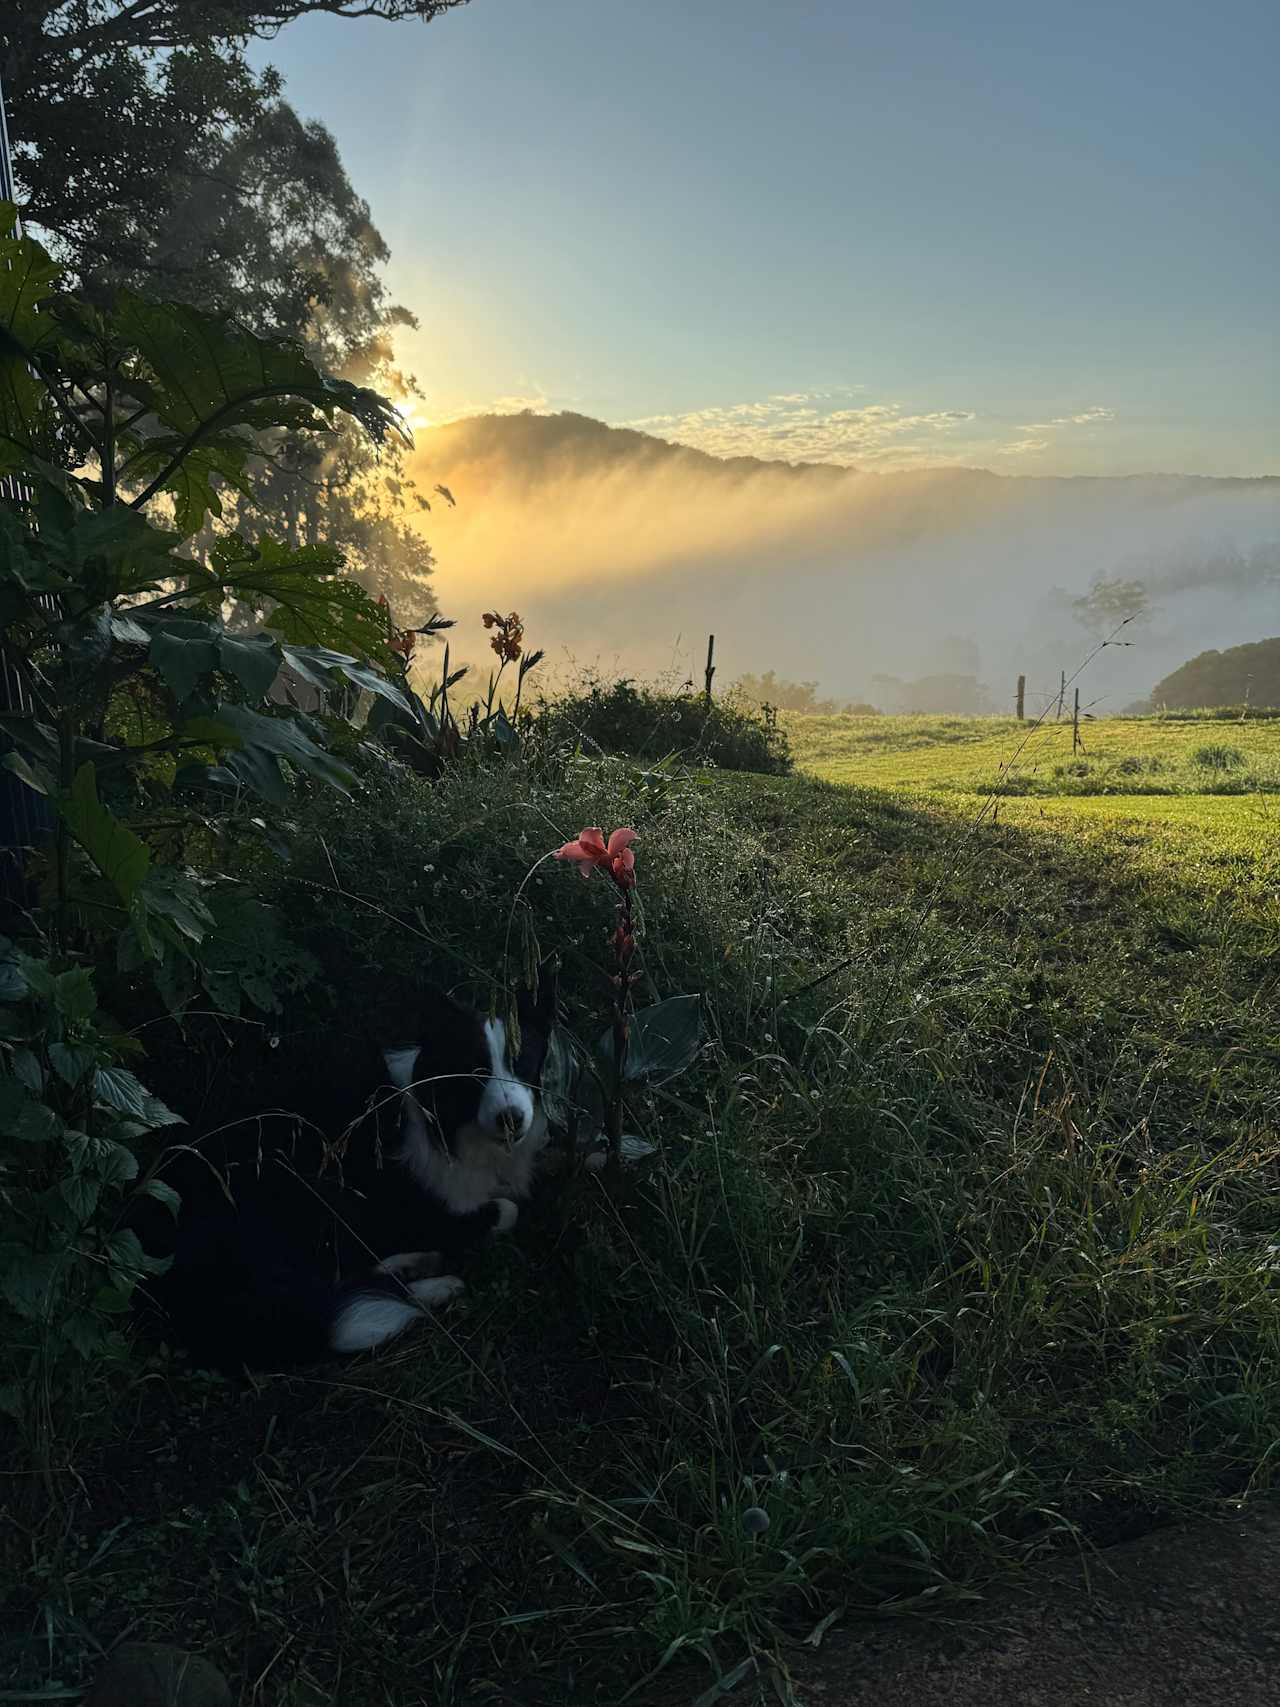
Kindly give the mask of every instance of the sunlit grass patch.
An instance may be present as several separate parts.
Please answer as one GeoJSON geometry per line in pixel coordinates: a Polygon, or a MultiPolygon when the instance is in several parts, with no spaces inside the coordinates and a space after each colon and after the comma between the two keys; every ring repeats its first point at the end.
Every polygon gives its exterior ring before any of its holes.
{"type": "Polygon", "coordinates": [[[1070,719],[1020,723],[1011,718],[837,717],[792,716],[784,720],[798,767],[825,780],[901,790],[985,795],[990,792],[1021,796],[1251,793],[1280,791],[1280,719],[1256,719],[1213,725],[1219,738],[1207,742],[1205,720],[1162,718],[1100,718],[1082,723],[1080,746],[1075,745],[1070,719]]]}

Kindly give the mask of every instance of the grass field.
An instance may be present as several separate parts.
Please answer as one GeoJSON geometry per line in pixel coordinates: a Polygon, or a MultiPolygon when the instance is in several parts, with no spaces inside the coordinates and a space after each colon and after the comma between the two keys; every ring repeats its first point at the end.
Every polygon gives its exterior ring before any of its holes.
{"type": "Polygon", "coordinates": [[[1070,722],[1024,723],[1012,718],[792,716],[784,724],[799,769],[830,783],[881,789],[952,818],[959,836],[974,822],[1009,825],[1053,841],[1066,837],[1092,857],[1117,863],[1155,889],[1191,897],[1183,905],[1264,916],[1272,906],[1273,885],[1280,879],[1280,718],[1223,721],[1191,714],[1183,718],[1098,719],[1083,725],[1083,749],[1074,754],[1070,722]]]}
{"type": "Polygon", "coordinates": [[[1280,718],[1225,722],[1167,718],[1099,719],[1081,724],[1081,748],[1074,751],[1071,721],[1021,722],[1011,718],[792,716],[783,720],[799,767],[828,781],[909,791],[1033,797],[1138,797],[1178,795],[1241,796],[1280,791],[1280,718]]]}
{"type": "MultiPolygon", "coordinates": [[[[650,993],[699,992],[707,1042],[694,1070],[662,1094],[637,1094],[628,1118],[660,1148],[613,1199],[593,1179],[550,1184],[514,1238],[494,1248],[458,1306],[384,1355],[237,1387],[139,1347],[65,1404],[51,1482],[14,1475],[0,1553],[13,1587],[0,1620],[0,1665],[26,1699],[64,1698],[125,1633],[207,1651],[253,1707],[572,1707],[592,1702],[684,1702],[753,1655],[785,1702],[789,1665],[834,1617],[950,1608],[1054,1549],[1131,1534],[1182,1513],[1219,1511],[1271,1485],[1280,1426],[1280,1048],[1280,863],[1267,794],[1022,794],[977,821],[985,788],[1026,732],[1005,721],[813,719],[791,726],[804,777],[654,776],[624,762],[460,768],[432,787],[371,781],[351,808],[299,804],[294,860],[262,878],[328,969],[301,1001],[303,1023],[340,1025],[391,968],[495,974],[511,944],[560,951],[566,1025],[589,1037],[601,1024],[607,895],[536,859],[583,824],[634,823],[650,993]]],[[[1157,758],[1182,779],[1209,743],[1239,747],[1247,775],[1274,774],[1280,725],[1091,724],[1088,754],[1157,758]]],[[[214,1083],[257,1109],[273,1100],[258,1052],[195,1025],[148,1069],[170,1101],[214,1083]]],[[[1072,756],[1045,731],[1037,775],[1072,756]]]]}

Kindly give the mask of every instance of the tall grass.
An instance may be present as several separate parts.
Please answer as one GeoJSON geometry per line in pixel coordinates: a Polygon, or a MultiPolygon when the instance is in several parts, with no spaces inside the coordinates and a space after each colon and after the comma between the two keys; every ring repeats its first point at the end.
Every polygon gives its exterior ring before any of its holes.
{"type": "MultiPolygon", "coordinates": [[[[959,1598],[1052,1547],[1110,1535],[1268,1485],[1280,1411],[1275,1241],[1279,1107],[1269,1005],[1257,998],[1277,943],[1246,872],[1218,925],[1191,875],[1171,865],[1157,879],[985,824],[958,862],[953,824],[876,795],[787,780],[657,776],[625,761],[457,770],[437,784],[370,782],[354,811],[304,813],[293,863],[260,874],[326,968],[326,985],[292,1027],[299,1055],[424,971],[477,987],[553,947],[562,954],[567,1027],[592,1037],[605,1007],[598,953],[609,897],[538,859],[585,823],[635,823],[649,994],[703,993],[706,1043],[694,1073],[630,1110],[659,1153],[612,1198],[592,1178],[552,1181],[516,1240],[494,1251],[462,1308],[386,1356],[239,1391],[160,1362],[119,1376],[114,1417],[91,1430],[59,1519],[27,1542],[28,1611],[9,1623],[24,1684],[74,1677],[121,1631],[206,1647],[269,1701],[585,1702],[672,1698],[663,1668],[691,1661],[714,1676],[753,1656],[783,1680],[791,1644],[852,1610],[897,1610],[959,1598]]],[[[197,1030],[155,1059],[221,1112],[269,1101],[268,1050],[197,1030]]]]}

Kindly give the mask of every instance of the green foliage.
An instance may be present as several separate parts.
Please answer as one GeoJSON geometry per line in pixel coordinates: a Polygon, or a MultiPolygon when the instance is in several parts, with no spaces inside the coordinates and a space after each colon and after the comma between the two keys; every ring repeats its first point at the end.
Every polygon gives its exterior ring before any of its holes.
{"type": "Polygon", "coordinates": [[[228,318],[121,293],[107,309],[53,292],[58,273],[37,243],[9,237],[0,242],[0,468],[13,472],[30,496],[0,509],[0,648],[31,709],[2,716],[6,769],[56,809],[54,845],[33,867],[32,952],[9,955],[3,980],[22,1009],[4,1020],[3,1126],[23,1148],[0,1159],[0,1288],[31,1329],[16,1348],[14,1387],[47,1455],[49,1405],[63,1349],[100,1350],[99,1315],[121,1308],[143,1263],[135,1236],[118,1228],[124,1190],[139,1172],[132,1146],[171,1117],[121,1063],[133,1046],[97,1015],[93,975],[134,983],[144,974],[162,1015],[181,1021],[199,993],[225,1021],[247,1006],[269,1013],[313,974],[315,961],[283,937],[277,915],[231,874],[247,842],[273,835],[263,814],[312,781],[349,792],[355,773],[328,749],[324,727],[282,700],[282,680],[323,681],[328,714],[362,695],[407,710],[402,670],[389,646],[386,613],[345,576],[339,551],[222,536],[199,563],[186,550],[231,485],[246,490],[257,434],[326,435],[340,411],[376,440],[395,427],[394,411],[376,394],[320,373],[296,345],[257,338],[228,318]],[[257,619],[257,631],[227,625],[228,606],[257,619]],[[47,1411],[32,1404],[37,1372],[47,1411]]]}
{"type": "Polygon", "coordinates": [[[770,714],[730,700],[713,700],[709,708],[703,696],[670,692],[622,679],[607,684],[591,677],[581,688],[541,704],[537,714],[537,738],[547,748],[577,748],[592,754],[623,755],[653,761],[673,757],[688,765],[783,775],[791,766],[787,738],[770,714]]]}
{"type": "MultiPolygon", "coordinates": [[[[97,464],[93,474],[68,473],[53,482],[62,491],[111,505],[121,493],[136,511],[162,493],[172,499],[177,530],[186,538],[198,531],[206,515],[222,513],[216,481],[242,486],[258,433],[273,430],[313,433],[330,430],[340,410],[377,440],[399,428],[394,410],[373,391],[321,374],[297,344],[254,336],[230,318],[172,304],[156,304],[123,290],[107,312],[54,292],[59,270],[35,241],[10,235],[0,241],[0,392],[0,469],[48,481],[52,465],[97,464]]],[[[0,205],[0,223],[13,220],[16,208],[0,205]]]]}
{"type": "Polygon", "coordinates": [[[64,960],[32,957],[0,938],[0,1295],[9,1313],[0,1408],[27,1424],[46,1451],[50,1424],[43,1412],[52,1372],[64,1357],[94,1358],[119,1345],[119,1318],[139,1277],[157,1268],[121,1220],[131,1196],[142,1190],[172,1209],[176,1201],[157,1184],[138,1181],[137,1142],[148,1134],[179,1122],[177,1117],[146,1090],[120,1059],[137,1048],[100,1012],[90,969],[64,960]]]}
{"type": "MultiPolygon", "coordinates": [[[[549,1120],[580,1151],[589,1155],[601,1152],[606,1143],[606,1104],[615,1080],[615,1037],[609,1028],[590,1045],[555,1034],[543,1078],[543,1097],[549,1120]]],[[[678,994],[631,1012],[621,1090],[625,1101],[627,1090],[666,1084],[693,1066],[702,1040],[700,997],[678,994]]],[[[633,1134],[623,1138],[622,1159],[635,1161],[655,1152],[654,1144],[633,1134]]]]}
{"type": "MultiPolygon", "coordinates": [[[[416,384],[396,367],[392,340],[415,317],[391,299],[384,279],[388,250],[324,126],[301,118],[282,97],[279,73],[249,67],[237,17],[199,6],[145,7],[145,18],[116,0],[90,6],[27,5],[5,8],[0,23],[0,55],[28,227],[35,226],[95,302],[122,288],[233,319],[257,334],[298,339],[323,371],[410,396],[416,384]],[[110,148],[84,147],[84,137],[108,135],[110,148]]],[[[366,587],[414,606],[427,604],[433,558],[417,521],[429,505],[395,443],[374,447],[355,423],[343,421],[324,439],[259,435],[250,481],[210,485],[213,452],[189,469],[189,504],[219,493],[226,520],[247,535],[340,546],[366,587]]]]}
{"type": "Polygon", "coordinates": [[[1280,707],[1280,638],[1273,638],[1222,650],[1203,651],[1156,684],[1150,697],[1153,708],[1187,709],[1202,707],[1280,707]]]}

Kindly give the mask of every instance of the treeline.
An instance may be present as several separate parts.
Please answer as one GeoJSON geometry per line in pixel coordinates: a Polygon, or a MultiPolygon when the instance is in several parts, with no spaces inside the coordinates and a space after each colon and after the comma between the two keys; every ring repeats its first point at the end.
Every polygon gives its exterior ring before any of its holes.
{"type": "Polygon", "coordinates": [[[1180,666],[1153,687],[1150,698],[1151,710],[1228,706],[1280,707],[1280,636],[1219,651],[1207,650],[1180,666]]]}

